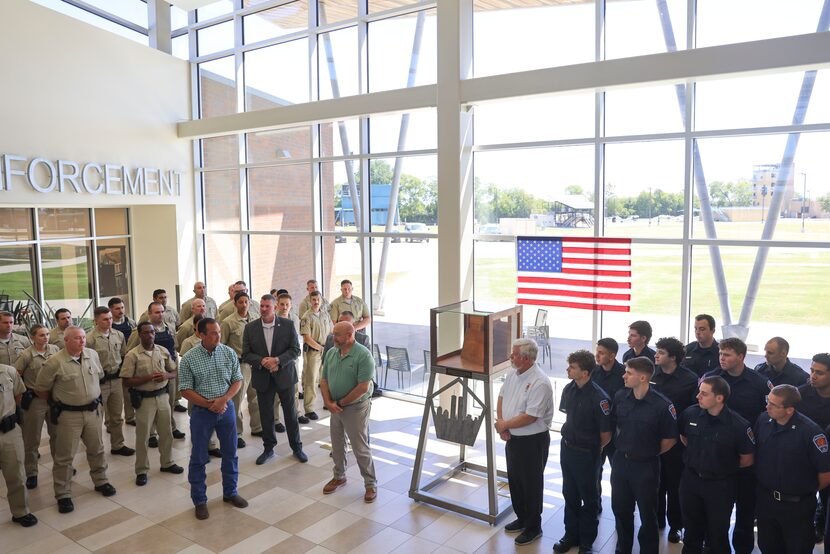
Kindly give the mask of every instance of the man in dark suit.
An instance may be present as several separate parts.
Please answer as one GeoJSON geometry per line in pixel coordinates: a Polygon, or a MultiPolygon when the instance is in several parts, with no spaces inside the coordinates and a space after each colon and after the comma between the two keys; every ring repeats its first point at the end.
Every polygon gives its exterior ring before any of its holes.
{"type": "Polygon", "coordinates": [[[294,400],[295,387],[297,382],[296,361],[300,354],[299,342],[297,333],[292,320],[276,316],[276,300],[273,295],[267,294],[262,296],[260,304],[260,318],[246,325],[243,334],[243,348],[242,361],[251,365],[251,377],[253,388],[257,391],[260,413],[264,451],[256,460],[256,465],[262,465],[275,457],[274,448],[277,443],[274,427],[274,405],[275,395],[279,395],[282,406],[288,439],[294,455],[300,462],[307,462],[308,456],[303,452],[294,400]]]}

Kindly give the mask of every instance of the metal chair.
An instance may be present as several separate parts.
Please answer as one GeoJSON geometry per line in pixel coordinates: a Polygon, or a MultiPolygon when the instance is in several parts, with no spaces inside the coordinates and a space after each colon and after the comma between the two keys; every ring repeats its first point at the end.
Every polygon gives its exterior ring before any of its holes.
{"type": "Polygon", "coordinates": [[[526,337],[535,341],[539,350],[542,355],[542,363],[544,364],[546,358],[547,358],[550,370],[552,367],[552,355],[548,332],[548,327],[546,326],[531,326],[527,328],[526,337]]]}
{"type": "MultiPolygon", "coordinates": [[[[375,366],[375,373],[378,381],[383,370],[383,362],[380,350],[378,344],[372,343],[372,350],[375,366]]],[[[386,384],[384,381],[384,388],[386,388],[386,384]]]]}
{"type": "Polygon", "coordinates": [[[536,327],[543,327],[547,325],[547,316],[548,312],[544,309],[537,309],[536,319],[534,325],[536,327]]]}
{"type": "Polygon", "coordinates": [[[387,357],[384,380],[388,385],[388,371],[391,370],[398,372],[398,390],[403,390],[403,374],[408,372],[411,386],[411,376],[412,370],[408,354],[408,350],[406,348],[386,346],[387,357]]]}

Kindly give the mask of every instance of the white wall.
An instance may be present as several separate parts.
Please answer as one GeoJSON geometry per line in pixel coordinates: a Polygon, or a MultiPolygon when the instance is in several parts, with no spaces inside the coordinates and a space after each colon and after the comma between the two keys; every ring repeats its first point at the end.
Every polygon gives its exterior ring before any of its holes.
{"type": "MultiPolygon", "coordinates": [[[[132,216],[134,284],[137,306],[148,303],[154,288],[166,288],[170,294],[178,283],[189,293],[196,276],[196,239],[192,152],[190,141],[176,137],[176,123],[190,118],[189,63],[25,0],[3,0],[0,4],[0,21],[4,22],[0,40],[0,66],[3,72],[3,85],[0,91],[0,153],[56,160],[118,164],[131,168],[150,167],[184,172],[180,197],[77,193],[69,187],[63,192],[38,193],[21,177],[12,178],[10,190],[0,190],[0,206],[135,206],[132,216]]],[[[25,162],[18,162],[15,167],[25,168],[25,162]]]]}

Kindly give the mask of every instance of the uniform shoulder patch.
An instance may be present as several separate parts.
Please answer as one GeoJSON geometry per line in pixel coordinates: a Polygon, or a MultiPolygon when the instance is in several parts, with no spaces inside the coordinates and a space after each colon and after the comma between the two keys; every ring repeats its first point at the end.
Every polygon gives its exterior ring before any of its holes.
{"type": "Polygon", "coordinates": [[[610,415],[610,404],[609,400],[605,399],[602,399],[599,404],[600,407],[604,415],[610,415]]]}
{"type": "Polygon", "coordinates": [[[672,417],[676,420],[677,418],[677,414],[676,409],[673,403],[670,403],[669,406],[669,411],[672,417]]]}
{"type": "Polygon", "coordinates": [[[823,433],[821,433],[814,436],[812,440],[817,449],[822,453],[828,453],[828,441],[826,437],[823,433]]]}
{"type": "Polygon", "coordinates": [[[751,427],[747,427],[746,432],[747,435],[749,439],[754,446],[755,443],[755,439],[753,431],[751,427]]]}
{"type": "Polygon", "coordinates": [[[772,391],[774,387],[774,386],[771,381],[767,380],[766,383],[766,384],[770,391],[772,391]]]}

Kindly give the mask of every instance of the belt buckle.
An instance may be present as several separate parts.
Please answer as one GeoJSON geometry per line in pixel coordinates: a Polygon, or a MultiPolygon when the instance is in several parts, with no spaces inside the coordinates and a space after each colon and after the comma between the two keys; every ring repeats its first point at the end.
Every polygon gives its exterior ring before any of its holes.
{"type": "Polygon", "coordinates": [[[774,499],[780,502],[782,500],[780,491],[773,491],[773,495],[774,499]]]}

